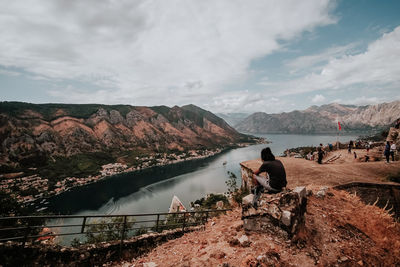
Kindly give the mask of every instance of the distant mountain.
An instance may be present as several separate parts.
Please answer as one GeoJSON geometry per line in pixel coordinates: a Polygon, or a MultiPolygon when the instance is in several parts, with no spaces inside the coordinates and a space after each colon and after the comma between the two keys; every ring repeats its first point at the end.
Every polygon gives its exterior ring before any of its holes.
{"type": "Polygon", "coordinates": [[[400,101],[393,102],[374,105],[361,106],[347,105],[343,105],[335,103],[319,106],[314,106],[302,111],[294,111],[286,113],[273,114],[269,114],[261,112],[254,113],[236,125],[235,129],[241,132],[252,133],[279,133],[302,134],[333,133],[337,132],[337,119],[341,122],[343,132],[357,132],[378,130],[392,123],[398,118],[400,118],[400,101]]]}
{"type": "Polygon", "coordinates": [[[242,121],[250,115],[250,113],[216,113],[216,115],[220,117],[226,121],[229,125],[233,127],[242,121]]]}
{"type": "Polygon", "coordinates": [[[131,150],[146,151],[164,151],[194,149],[203,149],[227,146],[237,142],[248,140],[248,136],[239,133],[223,120],[212,113],[193,105],[168,107],[164,106],[146,107],[123,105],[107,105],[87,104],[83,105],[67,104],[33,104],[17,102],[0,102],[0,164],[14,164],[57,156],[64,157],[82,153],[95,152],[116,152],[131,150]]]}

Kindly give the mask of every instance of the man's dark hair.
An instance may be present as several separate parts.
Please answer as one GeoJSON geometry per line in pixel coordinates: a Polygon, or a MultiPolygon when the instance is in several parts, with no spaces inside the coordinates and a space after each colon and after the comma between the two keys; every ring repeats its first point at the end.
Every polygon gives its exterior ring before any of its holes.
{"type": "Polygon", "coordinates": [[[265,147],[267,148],[262,149],[261,154],[261,159],[264,161],[273,161],[275,160],[275,156],[272,153],[270,148],[269,147],[265,147]]]}

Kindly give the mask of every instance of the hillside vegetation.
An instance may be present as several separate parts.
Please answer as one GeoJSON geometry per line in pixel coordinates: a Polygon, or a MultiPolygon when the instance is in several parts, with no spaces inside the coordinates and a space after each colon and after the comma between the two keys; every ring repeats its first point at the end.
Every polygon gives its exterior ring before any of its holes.
{"type": "Polygon", "coordinates": [[[0,102],[0,173],[23,171],[27,174],[36,173],[49,178],[72,176],[79,177],[97,173],[103,164],[121,161],[131,166],[138,162],[138,158],[155,153],[180,153],[191,150],[202,150],[231,147],[240,142],[255,142],[254,138],[239,133],[231,127],[223,120],[210,112],[193,105],[168,107],[164,106],[146,107],[123,105],[77,104],[34,104],[18,102],[0,102]]]}

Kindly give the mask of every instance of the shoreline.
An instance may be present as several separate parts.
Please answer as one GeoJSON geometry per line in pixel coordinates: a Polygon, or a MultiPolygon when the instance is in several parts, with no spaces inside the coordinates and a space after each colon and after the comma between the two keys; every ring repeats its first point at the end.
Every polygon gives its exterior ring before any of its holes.
{"type": "MultiPolygon", "coordinates": [[[[111,179],[118,175],[130,173],[134,173],[153,168],[162,167],[192,161],[209,159],[209,158],[217,156],[232,149],[235,149],[260,144],[260,141],[255,143],[240,143],[223,148],[219,148],[210,150],[206,150],[208,153],[200,155],[198,154],[183,158],[167,161],[162,163],[160,162],[153,164],[142,166],[137,165],[137,166],[126,167],[119,170],[113,170],[113,172],[108,174],[100,174],[96,176],[91,176],[79,178],[72,177],[68,177],[57,183],[61,183],[74,179],[77,183],[67,187],[58,187],[60,189],[49,194],[45,196],[41,196],[36,198],[34,197],[27,201],[23,201],[23,199],[19,198],[21,204],[28,208],[33,212],[45,211],[47,208],[43,207],[43,204],[47,204],[50,199],[81,187],[88,186],[107,179],[111,179]]],[[[121,163],[111,163],[106,165],[115,166],[121,166],[121,163]]],[[[194,151],[198,152],[201,150],[196,150],[194,151]]],[[[143,157],[148,158],[149,156],[143,157]]],[[[39,176],[31,175],[37,177],[39,176]]]]}

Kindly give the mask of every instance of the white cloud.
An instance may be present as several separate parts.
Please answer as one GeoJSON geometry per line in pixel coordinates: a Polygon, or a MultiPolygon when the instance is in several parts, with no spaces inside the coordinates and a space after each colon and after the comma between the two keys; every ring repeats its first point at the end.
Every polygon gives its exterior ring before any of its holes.
{"type": "Polygon", "coordinates": [[[315,103],[319,103],[325,101],[326,99],[323,95],[319,94],[315,95],[312,99],[312,102],[315,103]]]}
{"type": "MultiPolygon", "coordinates": [[[[347,100],[342,103],[344,104],[361,105],[370,105],[377,104],[381,103],[385,101],[385,99],[376,97],[372,97],[360,96],[362,97],[358,97],[353,100],[347,100]]],[[[392,99],[387,102],[389,102],[394,100],[396,99],[392,99]]]]}
{"type": "Polygon", "coordinates": [[[368,48],[365,52],[352,55],[346,55],[339,58],[331,58],[328,63],[322,66],[319,73],[312,73],[295,80],[277,83],[271,85],[275,93],[276,88],[281,88],[280,95],[285,95],[296,94],[320,90],[333,90],[351,88],[351,87],[358,88],[363,85],[366,88],[375,88],[386,89],[400,86],[400,26],[389,33],[385,34],[379,39],[369,44],[368,48]]]}
{"type": "Polygon", "coordinates": [[[0,69],[0,75],[13,76],[19,76],[22,74],[20,73],[19,72],[5,69],[4,69],[0,69]]]}
{"type": "Polygon", "coordinates": [[[341,46],[335,46],[325,50],[318,54],[308,55],[299,57],[287,62],[286,66],[290,68],[292,73],[301,71],[305,69],[309,70],[310,67],[314,67],[315,65],[324,64],[328,63],[330,59],[331,60],[335,58],[339,58],[351,52],[357,45],[356,43],[352,43],[347,45],[341,46]]]}
{"type": "Polygon", "coordinates": [[[260,93],[251,92],[247,90],[243,91],[227,92],[217,96],[212,97],[207,104],[203,104],[205,108],[217,112],[238,112],[242,111],[251,112],[257,112],[278,113],[284,111],[287,106],[287,101],[274,97],[268,97],[260,93]]]}
{"type": "Polygon", "coordinates": [[[335,19],[330,14],[332,7],[330,0],[286,1],[180,1],[98,1],[94,0],[78,1],[61,0],[14,1],[0,1],[2,8],[0,14],[0,65],[18,67],[37,76],[57,80],[76,80],[93,83],[105,88],[95,92],[85,89],[65,89],[66,91],[51,91],[52,95],[67,101],[114,103],[126,103],[146,105],[161,104],[177,104],[195,102],[199,104],[206,103],[211,95],[219,94],[224,85],[243,79],[249,72],[248,66],[252,60],[269,54],[281,48],[278,40],[289,40],[297,37],[305,31],[309,31],[318,26],[334,23],[335,19]]]}

